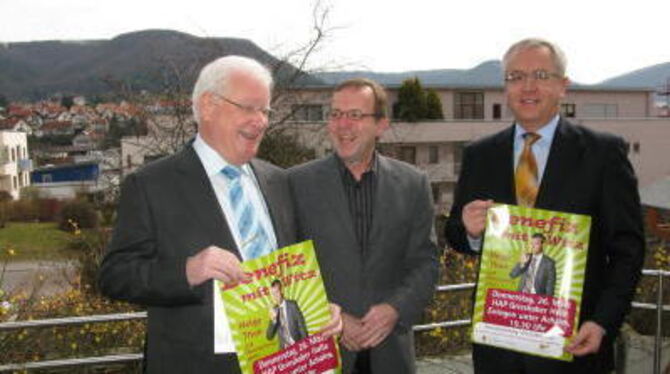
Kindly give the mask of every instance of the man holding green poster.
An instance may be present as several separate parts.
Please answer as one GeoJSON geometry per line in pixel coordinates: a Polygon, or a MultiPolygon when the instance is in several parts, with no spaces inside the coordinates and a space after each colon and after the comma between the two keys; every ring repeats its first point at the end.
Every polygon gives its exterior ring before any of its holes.
{"type": "MultiPolygon", "coordinates": [[[[147,310],[147,337],[145,349],[146,372],[165,374],[237,374],[241,372],[228,318],[216,281],[232,284],[250,280],[250,275],[242,270],[241,262],[255,259],[295,242],[296,237],[292,204],[285,173],[279,168],[254,157],[268,127],[273,79],[270,70],[251,58],[231,55],[216,59],[203,68],[192,92],[193,112],[199,129],[195,139],[174,154],[151,163],[126,177],[122,186],[116,225],[99,273],[100,290],[108,297],[145,306],[147,310]]],[[[336,334],[341,323],[337,308],[333,308],[333,320],[325,328],[328,334],[336,334]]]]}
{"type": "Polygon", "coordinates": [[[636,177],[626,154],[625,142],[617,137],[572,124],[560,115],[560,104],[568,87],[565,56],[556,45],[542,39],[526,39],[512,45],[504,55],[503,62],[506,100],[515,120],[513,125],[500,132],[473,142],[464,151],[461,171],[445,232],[448,242],[454,250],[476,254],[480,254],[487,212],[493,203],[512,204],[590,216],[592,221],[585,272],[578,331],[565,349],[576,357],[572,362],[555,360],[485,345],[473,344],[473,356],[476,373],[609,373],[613,367],[613,342],[628,311],[642,267],[645,245],[636,177]]]}

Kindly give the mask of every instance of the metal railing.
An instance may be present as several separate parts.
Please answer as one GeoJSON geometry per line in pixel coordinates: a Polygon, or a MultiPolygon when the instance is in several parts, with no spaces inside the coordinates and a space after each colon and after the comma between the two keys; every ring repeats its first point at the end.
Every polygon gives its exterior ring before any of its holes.
{"type": "MultiPolygon", "coordinates": [[[[111,314],[24,321],[17,321],[0,323],[0,332],[26,328],[50,327],[121,321],[127,320],[146,319],[147,312],[133,312],[131,313],[111,314]]],[[[133,353],[125,354],[55,360],[40,361],[0,365],[0,372],[81,366],[85,366],[97,364],[115,364],[143,360],[143,353],[133,353]]],[[[641,273],[646,276],[657,276],[658,285],[656,303],[648,303],[632,302],[632,308],[656,310],[656,327],[654,343],[654,351],[653,374],[661,374],[662,324],[662,311],[670,311],[670,305],[663,305],[663,278],[670,275],[670,271],[656,270],[645,270],[641,273]]],[[[466,326],[472,323],[470,319],[456,320],[439,322],[412,326],[414,331],[423,331],[438,328],[448,328],[466,326]]],[[[450,292],[471,289],[475,288],[475,282],[450,285],[440,285],[435,289],[439,292],[450,292]]]]}

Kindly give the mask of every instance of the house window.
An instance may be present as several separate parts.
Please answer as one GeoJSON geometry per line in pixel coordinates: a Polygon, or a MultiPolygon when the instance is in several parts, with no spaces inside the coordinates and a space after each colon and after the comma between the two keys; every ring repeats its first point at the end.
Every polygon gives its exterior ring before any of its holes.
{"type": "Polygon", "coordinates": [[[502,108],[501,105],[502,104],[496,103],[494,104],[493,105],[493,109],[492,118],[495,119],[501,119],[502,108]]]}
{"type": "Polygon", "coordinates": [[[484,119],[484,92],[456,92],[454,99],[454,119],[484,119]]]}
{"type": "Polygon", "coordinates": [[[411,146],[403,146],[399,148],[398,157],[401,160],[411,164],[415,164],[416,162],[416,148],[411,146]]]}
{"type": "Polygon", "coordinates": [[[429,146],[429,163],[431,164],[435,164],[439,162],[439,147],[437,146],[429,146]]]}
{"type": "Polygon", "coordinates": [[[293,119],[296,121],[303,121],[307,122],[322,121],[324,120],[324,114],[323,105],[319,104],[302,104],[298,105],[293,105],[292,107],[293,119]]]}
{"type": "Polygon", "coordinates": [[[576,104],[570,103],[564,103],[562,104],[561,105],[561,114],[566,117],[569,118],[575,118],[576,114],[576,104]]]}
{"type": "Polygon", "coordinates": [[[11,147],[11,162],[15,162],[16,160],[16,152],[15,148],[11,147]]]}
{"type": "Polygon", "coordinates": [[[17,176],[13,176],[12,178],[13,184],[13,188],[15,191],[18,187],[18,180],[17,176]]]}

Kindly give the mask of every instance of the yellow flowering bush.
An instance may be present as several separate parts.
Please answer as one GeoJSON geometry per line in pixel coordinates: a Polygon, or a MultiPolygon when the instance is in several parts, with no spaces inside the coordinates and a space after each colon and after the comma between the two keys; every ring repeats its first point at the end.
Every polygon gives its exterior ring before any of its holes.
{"type": "MultiPolygon", "coordinates": [[[[421,356],[452,354],[461,353],[470,348],[469,337],[470,326],[431,329],[415,334],[417,354],[421,356]]],[[[473,289],[444,292],[438,292],[424,314],[424,323],[428,323],[469,319],[471,318],[473,289]]],[[[437,283],[441,285],[451,284],[470,283],[475,281],[478,267],[478,257],[464,255],[451,250],[446,250],[441,260],[441,278],[437,283]]]]}
{"type": "MultiPolygon", "coordinates": [[[[81,357],[102,356],[112,354],[141,352],[143,347],[145,324],[144,320],[131,320],[106,323],[92,323],[58,327],[28,328],[0,332],[0,363],[4,364],[81,357]]],[[[128,312],[137,310],[137,308],[124,303],[114,302],[101,297],[95,297],[76,288],[61,294],[42,297],[26,294],[12,295],[1,303],[5,305],[0,308],[0,322],[15,320],[31,320],[128,312]]]]}
{"type": "MultiPolygon", "coordinates": [[[[40,283],[35,283],[31,292],[10,293],[3,289],[3,274],[8,262],[17,252],[12,248],[0,249],[0,322],[19,321],[120,313],[141,310],[136,306],[109,300],[98,294],[95,285],[95,276],[101,255],[107,240],[109,231],[102,229],[82,231],[76,222],[72,221],[72,239],[70,245],[81,250],[78,262],[78,273],[72,281],[72,287],[63,293],[40,295],[40,283]]],[[[145,320],[129,320],[125,321],[94,323],[54,327],[29,328],[0,331],[0,365],[5,364],[59,359],[89,357],[117,354],[142,352],[145,335],[145,320]]],[[[140,363],[104,365],[104,373],[125,373],[136,371],[140,363]]],[[[89,373],[91,369],[71,367],[63,371],[69,373],[84,372],[89,373]]]]}

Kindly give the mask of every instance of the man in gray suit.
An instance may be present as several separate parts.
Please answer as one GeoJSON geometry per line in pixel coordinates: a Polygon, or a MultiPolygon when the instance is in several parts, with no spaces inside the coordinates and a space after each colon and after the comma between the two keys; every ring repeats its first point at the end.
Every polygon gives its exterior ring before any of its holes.
{"type": "Polygon", "coordinates": [[[434,210],[427,176],[412,166],[383,156],[375,151],[376,141],[389,126],[386,94],[381,85],[366,79],[354,79],[338,84],[333,95],[328,130],[335,153],[324,158],[290,169],[289,178],[298,216],[299,236],[303,239],[313,239],[327,292],[332,301],[341,305],[344,324],[342,339],[343,373],[415,373],[412,325],[419,321],[423,310],[432,297],[438,273],[438,265],[433,226],[434,210]]]}
{"type": "MultiPolygon", "coordinates": [[[[213,61],[202,69],[193,91],[193,108],[199,131],[195,140],[173,155],[147,165],[124,180],[118,211],[117,223],[99,274],[101,291],[109,297],[147,306],[148,316],[145,362],[148,373],[240,373],[239,366],[219,289],[213,286],[214,278],[230,284],[249,280],[239,262],[295,242],[295,223],[286,176],[281,169],[254,158],[267,128],[272,78],[268,70],[251,58],[228,56],[213,61]],[[248,207],[243,213],[253,212],[253,219],[239,220],[237,206],[248,207]],[[234,184],[243,200],[233,198],[234,184]],[[228,173],[231,169],[238,172],[234,180],[228,173]],[[253,230],[254,236],[244,236],[253,230]]],[[[337,314],[330,326],[330,333],[337,332],[337,314]]]]}
{"type": "Polygon", "coordinates": [[[545,254],[543,252],[544,235],[540,233],[534,233],[531,238],[531,253],[525,252],[521,255],[520,261],[515,266],[510,273],[510,278],[516,278],[521,276],[518,291],[523,292],[550,296],[554,295],[556,279],[555,261],[545,254]]]}
{"type": "Polygon", "coordinates": [[[270,294],[275,304],[270,311],[270,322],[267,329],[266,334],[267,339],[273,339],[275,335],[279,335],[280,348],[283,349],[307,337],[308,333],[305,320],[298,303],[294,300],[286,299],[283,294],[282,284],[280,280],[276,279],[271,283],[270,294]]]}

